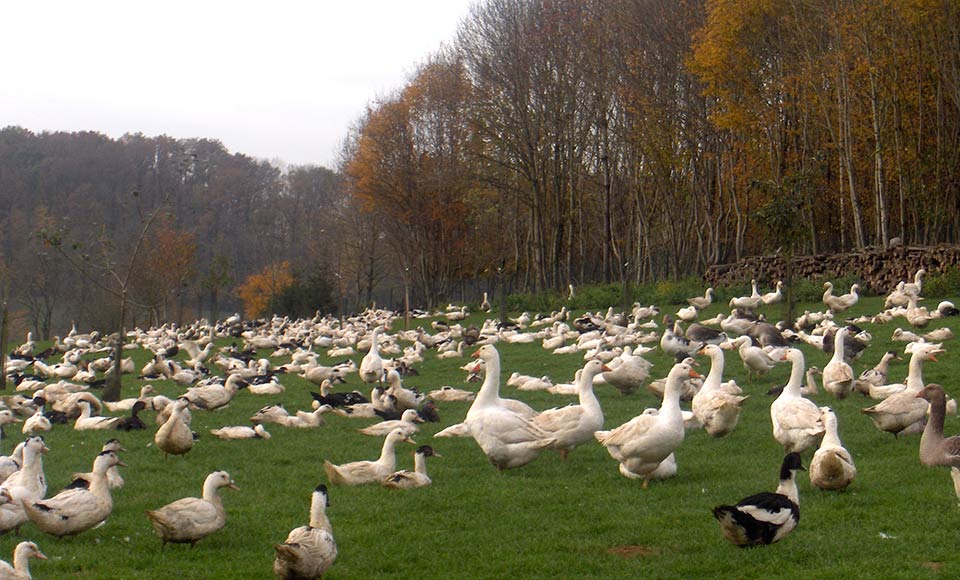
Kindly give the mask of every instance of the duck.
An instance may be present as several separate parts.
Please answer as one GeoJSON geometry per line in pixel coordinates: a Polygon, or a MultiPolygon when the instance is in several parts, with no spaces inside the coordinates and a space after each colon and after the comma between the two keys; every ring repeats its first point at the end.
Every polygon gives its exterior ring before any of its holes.
{"type": "Polygon", "coordinates": [[[203,485],[201,498],[191,497],[182,498],[157,509],[146,512],[156,534],[161,538],[163,547],[168,543],[190,543],[191,547],[207,536],[223,528],[226,523],[226,514],[219,491],[223,487],[240,490],[227,471],[215,471],[206,476],[203,485]]]}
{"type": "MultiPolygon", "coordinates": [[[[360,392],[355,390],[350,392],[334,392],[332,383],[330,379],[324,379],[320,384],[320,393],[310,392],[313,399],[321,404],[327,404],[333,407],[346,407],[355,405],[370,404],[373,398],[369,399],[363,396],[360,392]]],[[[374,392],[380,392],[380,387],[374,387],[374,392]]]]}
{"type": "Polygon", "coordinates": [[[426,395],[430,399],[439,402],[471,402],[476,398],[476,393],[467,390],[455,388],[451,386],[444,386],[439,389],[432,390],[426,395]]]}
{"type": "Polygon", "coordinates": [[[213,383],[189,388],[180,396],[189,402],[191,406],[197,409],[214,410],[226,407],[242,388],[246,388],[250,385],[236,374],[230,374],[223,384],[213,383]]]}
{"type": "Polygon", "coordinates": [[[605,383],[614,387],[623,395],[628,395],[635,391],[649,376],[649,370],[652,366],[651,362],[634,352],[629,345],[624,347],[620,355],[608,363],[609,370],[603,372],[594,378],[594,384],[605,383]]]}
{"type": "Polygon", "coordinates": [[[116,417],[92,416],[90,402],[83,400],[78,402],[81,412],[80,416],[76,418],[74,425],[74,430],[92,430],[113,429],[122,418],[116,417]]]}
{"type": "Polygon", "coordinates": [[[808,471],[811,485],[824,490],[842,490],[849,486],[855,477],[857,472],[852,456],[847,449],[843,446],[838,434],[838,422],[835,412],[829,407],[820,407],[821,419],[825,428],[825,433],[819,447],[815,452],[808,471]]]}
{"type": "Polygon", "coordinates": [[[415,443],[409,436],[404,435],[403,431],[399,429],[394,429],[385,438],[379,459],[372,461],[358,461],[344,464],[336,465],[327,460],[324,461],[324,469],[332,485],[354,486],[372,483],[381,483],[387,477],[396,470],[395,445],[400,442],[415,443]]]}
{"type": "MultiPolygon", "coordinates": [[[[150,404],[151,408],[156,411],[155,420],[155,424],[159,426],[163,425],[169,418],[174,409],[173,400],[163,395],[157,395],[152,400],[150,404]]],[[[192,424],[192,413],[189,408],[189,400],[188,406],[182,410],[181,418],[184,423],[189,426],[192,424]]]]}
{"type": "Polygon", "coordinates": [[[928,332],[922,335],[923,340],[930,342],[940,342],[954,338],[954,334],[948,327],[942,327],[928,332]]]}
{"type": "Polygon", "coordinates": [[[960,478],[960,436],[944,437],[944,422],[946,411],[946,396],[943,388],[940,384],[931,383],[914,396],[923,399],[930,404],[930,417],[925,426],[921,438],[919,454],[921,464],[929,467],[938,466],[950,466],[958,497],[960,497],[960,488],[957,484],[960,478]]]}
{"type": "Polygon", "coordinates": [[[630,472],[644,478],[644,487],[648,483],[651,473],[658,468],[662,461],[679,447],[684,438],[683,420],[679,403],[684,379],[701,377],[689,364],[682,362],[674,365],[667,377],[667,383],[662,404],[657,414],[642,414],[612,430],[595,432],[594,436],[607,450],[609,454],[630,472]]]}
{"type": "Polygon", "coordinates": [[[910,342],[917,342],[921,340],[920,336],[910,331],[906,331],[899,327],[894,329],[891,338],[892,341],[910,342]]]}
{"type": "Polygon", "coordinates": [[[593,439],[593,433],[603,427],[604,418],[602,409],[593,389],[593,378],[599,374],[611,370],[599,360],[590,360],[581,370],[577,379],[577,392],[580,403],[545,410],[532,419],[533,424],[555,439],[552,448],[558,450],[562,459],[566,459],[568,455],[575,447],[593,439]]]}
{"type": "Polygon", "coordinates": [[[746,497],[734,505],[721,505],[713,508],[712,513],[719,522],[723,536],[733,544],[743,547],[771,544],[782,539],[798,525],[800,517],[798,490],[796,484],[796,471],[804,469],[800,455],[794,451],[784,457],[780,469],[779,484],[775,492],[763,492],[746,497]]]}
{"type": "Polygon", "coordinates": [[[690,356],[702,346],[689,340],[681,334],[678,334],[673,326],[669,321],[669,317],[665,317],[663,322],[665,326],[664,330],[661,336],[660,343],[661,350],[669,356],[674,357],[679,355],[690,356]]]}
{"type": "Polygon", "coordinates": [[[22,433],[26,435],[52,431],[52,423],[44,414],[44,409],[40,406],[35,412],[35,413],[23,421],[22,433]]]}
{"type": "Polygon", "coordinates": [[[774,292],[766,293],[761,295],[761,301],[763,305],[769,305],[773,304],[778,303],[782,300],[783,296],[782,292],[783,282],[781,281],[777,281],[774,292]]]}
{"type": "Polygon", "coordinates": [[[679,309],[675,314],[678,319],[687,322],[693,322],[697,317],[699,311],[696,307],[692,306],[688,306],[679,309]]]}
{"type": "Polygon", "coordinates": [[[289,532],[285,541],[274,546],[275,556],[273,567],[275,576],[283,580],[319,579],[335,561],[338,552],[331,525],[326,513],[329,503],[328,489],[325,484],[320,484],[312,491],[309,524],[295,528],[289,532]]]}
{"type": "MultiPolygon", "coordinates": [[[[90,483],[93,478],[93,472],[87,472],[83,473],[74,473],[72,482],[63,489],[75,487],[89,488],[90,483]]],[[[113,465],[107,471],[107,479],[110,489],[116,489],[120,488],[124,485],[124,481],[120,473],[117,465],[113,465]]],[[[118,454],[127,451],[116,437],[107,440],[101,448],[101,452],[106,451],[112,451],[118,454]]]]}
{"type": "Polygon", "coordinates": [[[21,423],[21,419],[17,418],[10,409],[2,409],[0,412],[0,440],[7,438],[7,435],[4,429],[5,425],[21,423]]]}
{"type": "Polygon", "coordinates": [[[491,311],[492,307],[488,297],[488,293],[483,291],[483,297],[478,309],[488,313],[491,311]]]}
{"type": "Polygon", "coordinates": [[[746,309],[755,310],[762,305],[762,296],[759,294],[756,279],[751,279],[751,292],[750,296],[734,297],[729,301],[729,307],[736,309],[742,308],[746,309]]]}
{"type": "Polygon", "coordinates": [[[32,577],[29,568],[29,558],[35,558],[42,560],[47,560],[47,557],[41,552],[36,543],[29,541],[24,541],[17,544],[14,550],[12,567],[8,562],[0,560],[0,579],[7,580],[31,580],[32,577]]]}
{"type": "Polygon", "coordinates": [[[20,469],[6,478],[0,487],[0,533],[4,533],[12,529],[19,531],[20,526],[28,520],[27,515],[24,510],[23,503],[41,499],[46,494],[47,484],[43,468],[42,455],[49,451],[42,436],[32,435],[25,441],[22,450],[22,463],[20,469]]]}
{"type": "Polygon", "coordinates": [[[369,426],[359,430],[360,433],[371,436],[385,436],[395,429],[399,429],[405,436],[409,437],[415,435],[419,430],[419,424],[424,422],[415,409],[405,409],[398,420],[386,420],[369,426]]]}
{"type": "Polygon", "coordinates": [[[704,310],[712,304],[714,295],[714,288],[708,287],[705,291],[702,297],[699,296],[687,299],[687,303],[698,311],[704,310]]]}
{"type": "Polygon", "coordinates": [[[184,455],[192,449],[194,442],[193,434],[189,426],[181,417],[189,404],[188,400],[181,397],[172,403],[171,413],[165,422],[157,430],[154,437],[154,443],[164,454],[164,459],[169,455],[184,455]]]}
{"type": "Polygon", "coordinates": [[[822,297],[822,300],[832,313],[836,314],[848,309],[853,306],[858,302],[860,288],[859,284],[854,283],[851,288],[849,293],[838,296],[833,295],[833,291],[834,287],[832,282],[828,281],[824,283],[825,292],[822,297]]]}
{"type": "Polygon", "coordinates": [[[854,382],[854,390],[868,396],[870,386],[880,386],[886,384],[888,377],[889,366],[892,360],[901,360],[901,358],[895,350],[885,352],[878,364],[872,368],[864,370],[854,382]]]}
{"type": "Polygon", "coordinates": [[[392,369],[386,375],[388,387],[385,391],[386,395],[391,395],[396,398],[397,408],[400,411],[411,409],[418,409],[425,399],[425,396],[415,390],[404,387],[400,373],[396,370],[392,369]]]}
{"type": "Polygon", "coordinates": [[[23,463],[23,449],[26,441],[20,441],[14,448],[10,455],[6,456],[0,456],[0,483],[6,480],[12,474],[20,470],[23,463]]]}
{"type": "Polygon", "coordinates": [[[112,514],[113,504],[107,474],[108,469],[115,465],[124,466],[115,451],[101,451],[96,458],[93,467],[93,475],[88,488],[69,488],[46,500],[35,501],[23,500],[23,507],[30,521],[41,530],[57,537],[75,535],[92,528],[105,521],[112,514]]]}
{"type": "Polygon", "coordinates": [[[390,489],[406,489],[424,487],[431,485],[432,481],[427,474],[426,465],[426,461],[428,457],[443,457],[438,453],[436,453],[432,447],[428,445],[424,445],[417,448],[414,454],[414,462],[415,466],[413,471],[405,470],[397,471],[390,475],[383,481],[382,485],[390,489]]]}
{"type": "Polygon", "coordinates": [[[130,411],[138,401],[143,401],[149,407],[154,396],[158,394],[155,388],[148,384],[141,387],[140,394],[138,397],[122,399],[115,402],[104,402],[104,406],[111,412],[117,412],[130,411]]]}
{"type": "Polygon", "coordinates": [[[832,394],[838,399],[845,399],[853,389],[854,376],[852,367],[844,360],[844,342],[848,333],[847,328],[841,327],[834,334],[834,350],[832,358],[823,369],[822,374],[823,389],[832,394]]]}
{"type": "Polygon", "coordinates": [[[362,381],[369,383],[376,383],[382,381],[384,372],[383,361],[379,353],[378,338],[383,329],[377,326],[373,331],[371,337],[371,345],[368,352],[361,361],[359,369],[359,375],[362,381]]]}
{"type": "Polygon", "coordinates": [[[743,402],[749,397],[731,394],[722,388],[722,375],[725,361],[722,349],[715,345],[706,345],[700,350],[700,354],[705,354],[711,358],[711,368],[701,387],[692,399],[692,410],[694,415],[708,434],[713,437],[722,437],[733,431],[737,424],[742,408],[743,402]]]}
{"type": "MultiPolygon", "coordinates": [[[[894,392],[879,403],[861,411],[869,416],[878,429],[893,434],[895,438],[904,433],[921,432],[929,405],[915,396],[923,389],[922,366],[925,361],[937,362],[936,355],[944,352],[940,345],[929,343],[914,343],[909,350],[911,355],[906,383],[902,385],[888,385],[894,392]]],[[[871,388],[871,393],[882,388],[871,388]]]]}
{"type": "Polygon", "coordinates": [[[130,416],[120,418],[120,420],[116,423],[115,428],[122,431],[142,430],[146,429],[146,423],[139,417],[139,413],[145,409],[148,404],[142,400],[137,400],[130,410],[130,416]]]}
{"type": "Polygon", "coordinates": [[[825,431],[821,418],[820,410],[815,403],[802,397],[800,391],[804,373],[804,359],[802,351],[798,349],[789,349],[783,356],[783,360],[792,362],[791,375],[782,392],[771,405],[770,412],[774,439],[784,447],[785,453],[800,452],[818,443],[825,431]]]}
{"type": "Polygon", "coordinates": [[[753,345],[751,336],[741,336],[728,343],[729,347],[737,349],[744,367],[750,378],[757,378],[773,369],[776,365],[777,361],[761,348],[753,345]]]}
{"type": "Polygon", "coordinates": [[[914,278],[912,283],[904,283],[901,289],[902,292],[908,296],[915,297],[919,297],[922,293],[923,281],[926,271],[924,268],[919,268],[915,273],[914,278]]]}
{"type": "Polygon", "coordinates": [[[257,424],[252,426],[227,426],[214,429],[210,429],[210,433],[216,437],[222,440],[255,439],[271,439],[270,433],[266,431],[262,424],[257,424]]]}
{"type": "Polygon", "coordinates": [[[499,353],[493,345],[484,345],[473,354],[484,360],[486,372],[482,386],[468,411],[464,422],[471,435],[491,463],[500,471],[524,466],[536,459],[541,451],[555,443],[555,439],[532,422],[536,414],[529,406],[511,399],[502,399],[499,395],[499,378],[500,368],[499,353]]]}

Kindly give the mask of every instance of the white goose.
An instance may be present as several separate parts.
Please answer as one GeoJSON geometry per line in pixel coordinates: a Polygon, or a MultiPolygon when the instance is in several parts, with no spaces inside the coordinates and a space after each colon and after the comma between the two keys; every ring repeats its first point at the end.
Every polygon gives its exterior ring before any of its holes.
{"type": "Polygon", "coordinates": [[[18,544],[14,551],[12,567],[8,562],[0,560],[0,579],[7,580],[31,580],[32,577],[29,568],[29,558],[36,558],[42,560],[48,559],[39,549],[35,543],[30,541],[23,541],[18,544]]]}
{"type": "Polygon", "coordinates": [[[606,447],[609,454],[624,466],[630,473],[643,477],[645,486],[652,474],[668,456],[676,450],[684,439],[684,427],[680,404],[680,396],[685,378],[696,378],[701,376],[687,363],[679,363],[673,366],[667,378],[667,383],[662,404],[657,414],[642,414],[611,431],[597,431],[594,435],[599,442],[606,447]]]}
{"type": "Polygon", "coordinates": [[[266,430],[262,424],[258,424],[251,426],[226,426],[214,429],[210,429],[210,433],[216,437],[222,440],[255,439],[270,439],[271,435],[266,430]]]}
{"type": "MultiPolygon", "coordinates": [[[[908,349],[911,355],[906,385],[886,385],[896,391],[877,404],[861,411],[868,415],[878,429],[891,433],[896,437],[903,432],[912,433],[921,431],[929,405],[925,400],[919,399],[915,396],[925,387],[922,376],[922,366],[925,361],[937,362],[936,355],[944,352],[939,344],[923,343],[913,343],[908,349]]],[[[884,387],[870,387],[871,395],[884,387]]]]}
{"type": "Polygon", "coordinates": [[[282,580],[295,580],[320,578],[334,562],[338,552],[331,525],[325,513],[329,503],[327,487],[321,484],[312,492],[309,524],[292,529],[283,543],[275,545],[274,574],[282,580]]]}
{"type": "Polygon", "coordinates": [[[736,348],[742,361],[744,367],[750,378],[758,378],[762,375],[768,373],[776,365],[777,361],[761,348],[753,345],[751,337],[745,335],[737,338],[729,343],[732,348],[736,348]]]}
{"type": "Polygon", "coordinates": [[[825,292],[822,297],[822,301],[830,310],[834,314],[844,311],[855,305],[859,299],[860,286],[856,283],[852,285],[849,293],[840,296],[836,296],[832,293],[834,288],[832,282],[828,281],[824,283],[825,292]]]}
{"type": "Polygon", "coordinates": [[[845,399],[853,389],[854,375],[852,368],[844,359],[844,343],[849,330],[845,327],[841,327],[835,332],[834,341],[834,351],[831,359],[822,371],[822,380],[824,389],[839,399],[845,399]]]}
{"type": "Polygon", "coordinates": [[[731,432],[736,427],[743,403],[748,397],[730,394],[722,388],[722,375],[724,367],[724,355],[722,350],[714,345],[706,345],[700,352],[709,356],[711,360],[711,368],[700,389],[694,396],[692,402],[692,411],[707,433],[714,437],[721,437],[731,432]]]}
{"type": "Polygon", "coordinates": [[[811,401],[802,397],[801,388],[804,375],[804,357],[799,349],[789,349],[784,355],[784,359],[793,363],[789,380],[776,400],[771,404],[770,411],[774,438],[783,446],[786,453],[802,451],[816,444],[824,433],[825,428],[821,419],[820,409],[811,401]]]}
{"type": "Polygon", "coordinates": [[[413,440],[403,434],[401,430],[396,429],[385,437],[379,459],[372,461],[359,461],[338,465],[333,464],[327,460],[324,461],[324,468],[331,484],[351,486],[373,483],[380,483],[388,476],[395,471],[396,465],[395,445],[399,442],[404,441],[411,444],[416,444],[413,440]]]}
{"type": "Polygon", "coordinates": [[[379,353],[378,339],[383,327],[377,327],[372,332],[370,349],[361,361],[359,369],[359,375],[362,381],[369,383],[375,383],[381,381],[383,377],[383,361],[379,353]]]}
{"type": "Polygon", "coordinates": [[[594,432],[602,428],[604,419],[602,409],[593,389],[593,378],[601,372],[610,371],[600,360],[588,361],[577,377],[577,390],[580,404],[545,410],[535,417],[531,422],[556,440],[551,447],[558,450],[563,460],[577,446],[592,439],[594,432]]]}
{"type": "Polygon", "coordinates": [[[818,449],[815,453],[809,467],[809,475],[811,484],[816,487],[827,490],[838,490],[846,488],[852,481],[856,475],[857,471],[850,453],[842,444],[838,434],[838,423],[836,415],[830,407],[821,407],[821,419],[825,427],[825,433],[818,449]]]}
{"type": "Polygon", "coordinates": [[[752,310],[759,308],[762,303],[762,296],[759,294],[756,279],[751,279],[751,294],[747,296],[730,298],[729,304],[730,308],[744,308],[752,310]]]}
{"type": "Polygon", "coordinates": [[[523,466],[536,459],[541,450],[555,443],[555,439],[530,421],[536,413],[528,406],[517,401],[500,398],[499,393],[500,360],[498,350],[492,345],[483,345],[474,355],[484,360],[486,373],[483,383],[467,414],[464,422],[471,435],[494,466],[501,470],[523,466]]]}
{"type": "Polygon", "coordinates": [[[237,490],[236,484],[226,471],[216,471],[206,477],[203,484],[202,498],[189,497],[180,499],[155,510],[148,511],[147,515],[156,533],[161,539],[164,546],[167,542],[178,543],[190,543],[192,547],[203,538],[223,528],[226,522],[226,514],[219,492],[221,488],[226,487],[237,490]]]}
{"type": "Polygon", "coordinates": [[[604,382],[613,386],[623,395],[627,395],[638,389],[649,376],[649,370],[652,366],[651,362],[639,355],[635,354],[630,346],[625,346],[620,355],[609,363],[609,370],[594,378],[594,385],[604,382]]]}

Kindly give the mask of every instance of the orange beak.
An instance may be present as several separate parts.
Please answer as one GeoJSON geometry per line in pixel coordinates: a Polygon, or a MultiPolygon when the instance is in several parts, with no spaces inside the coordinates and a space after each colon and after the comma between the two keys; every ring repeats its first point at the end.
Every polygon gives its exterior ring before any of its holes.
{"type": "Polygon", "coordinates": [[[472,353],[471,358],[478,358],[480,355],[480,351],[479,349],[472,353]]]}
{"type": "Polygon", "coordinates": [[[703,378],[701,377],[703,376],[693,369],[691,369],[689,373],[689,377],[692,378],[703,378]]]}
{"type": "Polygon", "coordinates": [[[607,365],[603,364],[601,367],[601,372],[610,372],[611,370],[607,365]]]}

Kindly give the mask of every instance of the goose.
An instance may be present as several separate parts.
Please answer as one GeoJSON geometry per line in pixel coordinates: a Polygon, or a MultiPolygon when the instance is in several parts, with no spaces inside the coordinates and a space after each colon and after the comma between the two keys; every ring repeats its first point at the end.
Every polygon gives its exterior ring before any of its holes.
{"type": "Polygon", "coordinates": [[[886,384],[888,376],[889,365],[892,360],[902,360],[896,351],[891,350],[884,353],[879,363],[874,367],[863,371],[860,375],[854,382],[854,389],[865,395],[869,395],[869,388],[872,386],[880,386],[886,384]]]}
{"type": "Polygon", "coordinates": [[[926,400],[930,406],[930,417],[922,433],[919,451],[920,462],[926,466],[950,466],[958,497],[960,497],[960,488],[957,484],[960,479],[958,471],[960,467],[960,436],[944,437],[944,422],[946,411],[946,396],[941,385],[931,383],[914,396],[926,400]]]}
{"type": "MultiPolygon", "coordinates": [[[[63,489],[76,487],[89,488],[90,483],[93,479],[93,472],[86,472],[84,473],[74,473],[72,482],[63,489]]],[[[117,465],[113,465],[106,472],[108,484],[111,489],[116,489],[124,486],[124,481],[118,469],[117,465]]],[[[100,451],[112,451],[118,454],[126,450],[122,445],[119,440],[115,438],[111,438],[105,442],[100,451]]]]}
{"type": "Polygon", "coordinates": [[[759,379],[760,376],[767,373],[775,367],[777,361],[761,348],[753,345],[752,340],[749,336],[741,336],[729,343],[730,347],[737,349],[744,367],[747,372],[749,377],[759,379]]]}
{"type": "Polygon", "coordinates": [[[315,428],[325,425],[325,421],[323,415],[332,411],[332,407],[328,405],[321,405],[315,401],[311,404],[315,407],[312,411],[307,411],[297,410],[295,416],[296,422],[289,425],[298,428],[315,428]]]}
{"type": "Polygon", "coordinates": [[[429,486],[432,482],[426,471],[426,461],[428,457],[443,457],[435,452],[431,446],[427,445],[423,445],[418,448],[414,455],[414,460],[415,466],[413,471],[403,470],[395,472],[387,477],[382,484],[385,487],[392,489],[406,489],[424,487],[429,486]]]}
{"type": "Polygon", "coordinates": [[[848,329],[844,327],[837,330],[834,337],[834,351],[831,359],[822,371],[822,380],[824,389],[839,399],[844,399],[849,395],[853,387],[854,376],[852,368],[844,359],[844,342],[848,333],[848,329]]]}
{"type": "Polygon", "coordinates": [[[372,461],[358,461],[344,464],[336,465],[327,460],[324,461],[324,469],[331,484],[336,485],[354,486],[371,483],[380,483],[388,476],[395,471],[396,463],[395,446],[399,441],[416,444],[398,428],[390,433],[385,438],[379,459],[372,461]]]}
{"type": "Polygon", "coordinates": [[[428,393],[428,398],[438,402],[470,402],[475,399],[476,393],[466,390],[455,388],[451,386],[444,386],[428,393]]]}
{"type": "Polygon", "coordinates": [[[948,301],[942,301],[938,304],[937,311],[941,317],[945,317],[954,316],[960,315],[960,310],[958,310],[952,302],[948,301]]]}
{"type": "Polygon", "coordinates": [[[923,278],[927,271],[923,268],[919,268],[916,272],[912,283],[903,283],[902,292],[908,296],[918,297],[922,294],[923,278]]]}
{"type": "Polygon", "coordinates": [[[711,360],[711,368],[700,389],[692,398],[692,410],[694,415],[708,434],[713,437],[722,437],[730,433],[736,427],[743,403],[749,397],[733,395],[723,390],[722,385],[722,375],[725,361],[723,351],[715,345],[705,345],[699,353],[708,355],[711,360]]]}
{"type": "Polygon", "coordinates": [[[382,331],[382,327],[377,327],[372,332],[370,349],[361,361],[359,369],[359,375],[362,381],[369,383],[374,383],[382,381],[383,377],[383,361],[379,353],[378,340],[379,336],[382,331]]]}
{"type": "Polygon", "coordinates": [[[774,438],[784,447],[785,453],[800,452],[816,444],[823,435],[825,428],[822,422],[819,408],[811,401],[801,396],[801,384],[804,374],[804,354],[798,349],[790,349],[783,355],[783,359],[792,363],[791,375],[788,382],[779,396],[771,405],[770,412],[774,438]]]}
{"type": "Polygon", "coordinates": [[[810,464],[809,471],[810,482],[815,487],[826,490],[838,490],[845,489],[855,478],[857,471],[851,455],[848,450],[844,448],[838,434],[838,423],[836,415],[830,407],[820,407],[821,419],[825,428],[824,436],[810,464]]]}
{"type": "Polygon", "coordinates": [[[115,465],[124,466],[115,451],[102,451],[94,461],[92,477],[88,488],[68,488],[49,499],[37,501],[23,500],[23,507],[28,517],[40,530],[57,537],[75,535],[92,528],[105,521],[112,514],[113,504],[107,474],[108,469],[115,465]]]}
{"type": "Polygon", "coordinates": [[[648,483],[651,473],[656,470],[663,460],[677,449],[684,439],[684,427],[679,401],[684,379],[701,377],[688,363],[679,363],[673,366],[669,374],[662,404],[657,414],[641,414],[611,431],[597,431],[594,436],[615,460],[624,465],[626,470],[644,478],[644,486],[648,483]]]}
{"type": "Polygon", "coordinates": [[[761,295],[761,300],[762,304],[767,305],[778,303],[783,299],[782,291],[783,281],[777,281],[776,286],[774,291],[770,293],[766,293],[761,295]]]}
{"type": "MultiPolygon", "coordinates": [[[[702,380],[696,379],[686,379],[682,381],[682,388],[680,397],[681,401],[691,401],[702,385],[702,380]]],[[[651,381],[646,387],[647,391],[662,401],[665,392],[668,378],[664,377],[651,381]]],[[[686,357],[681,360],[692,367],[698,364],[692,357],[686,357]]]]}
{"type": "Polygon", "coordinates": [[[46,561],[47,557],[43,554],[35,543],[31,541],[22,541],[14,548],[13,563],[12,567],[8,562],[0,560],[0,579],[7,580],[31,580],[32,577],[29,568],[29,558],[35,558],[46,561]]]}
{"type": "MultiPolygon", "coordinates": [[[[922,366],[925,361],[937,362],[936,355],[944,352],[939,344],[921,343],[914,343],[910,350],[911,358],[909,363],[907,379],[905,385],[888,385],[896,390],[878,404],[862,410],[862,412],[868,415],[878,429],[891,433],[896,437],[901,433],[920,432],[929,406],[924,400],[918,400],[916,396],[924,387],[922,375],[922,366]]],[[[874,391],[884,387],[870,388],[871,396],[874,391]]]]}
{"type": "Polygon", "coordinates": [[[188,400],[181,397],[171,404],[172,409],[168,418],[158,429],[154,437],[154,443],[164,454],[165,459],[168,454],[179,455],[184,455],[192,449],[194,442],[193,434],[189,426],[182,418],[184,412],[189,404],[188,400]]]}
{"type": "Polygon", "coordinates": [[[839,296],[833,295],[833,283],[828,281],[824,283],[825,292],[822,297],[822,301],[830,310],[834,314],[844,311],[855,305],[859,299],[860,286],[856,283],[852,285],[849,293],[839,296]]]}
{"type": "Polygon", "coordinates": [[[92,416],[90,403],[84,400],[78,403],[81,410],[81,415],[75,420],[74,427],[75,430],[92,430],[113,429],[122,418],[116,417],[92,416]]]}
{"type": "Polygon", "coordinates": [[[492,464],[499,470],[521,467],[536,459],[541,450],[554,444],[555,439],[531,422],[537,413],[524,403],[510,399],[504,399],[499,396],[499,380],[500,366],[499,353],[493,345],[484,345],[473,354],[483,360],[486,371],[483,383],[467,414],[464,422],[471,435],[492,464]]]}
{"type": "Polygon", "coordinates": [[[581,371],[577,380],[577,390],[579,398],[579,404],[545,410],[532,419],[532,423],[544,432],[554,438],[553,448],[558,450],[562,459],[566,459],[568,455],[575,447],[592,439],[595,432],[603,427],[604,418],[600,404],[593,390],[593,378],[600,373],[609,371],[609,367],[597,360],[587,362],[581,371]]]}
{"type": "Polygon", "coordinates": [[[678,334],[669,322],[669,317],[665,317],[664,322],[665,328],[661,336],[660,343],[661,350],[669,356],[674,357],[679,355],[690,356],[700,348],[701,344],[692,342],[683,336],[678,334]]]}
{"type": "Polygon", "coordinates": [[[793,530],[799,522],[800,516],[798,491],[795,479],[797,470],[804,470],[799,453],[793,452],[785,456],[781,465],[778,488],[774,493],[764,492],[746,497],[735,505],[721,505],[713,508],[712,513],[719,522],[723,536],[732,543],[741,547],[769,544],[779,541],[793,530]]]}
{"type": "Polygon", "coordinates": [[[155,532],[162,539],[162,547],[169,543],[190,543],[192,547],[205,537],[223,528],[226,523],[226,513],[218,490],[225,487],[239,491],[239,489],[227,471],[215,471],[206,476],[202,490],[202,498],[188,497],[179,499],[160,508],[146,512],[155,532]]]}
{"type": "Polygon", "coordinates": [[[699,296],[687,299],[687,303],[699,311],[707,308],[713,303],[714,290],[712,287],[708,287],[702,297],[699,296]]]}
{"type": "Polygon", "coordinates": [[[490,302],[488,298],[488,293],[483,291],[483,298],[479,306],[479,309],[485,312],[490,312],[492,307],[490,302]]]}
{"type": "Polygon", "coordinates": [[[679,309],[675,314],[678,319],[687,322],[693,322],[697,317],[699,311],[696,307],[692,306],[687,306],[679,309]]]}
{"type": "Polygon", "coordinates": [[[0,486],[0,533],[4,533],[12,529],[18,530],[21,525],[27,521],[28,517],[24,510],[22,502],[39,500],[46,494],[47,484],[44,473],[41,455],[49,451],[42,436],[34,435],[25,440],[22,450],[22,463],[20,469],[8,477],[0,486]]]}
{"type": "Polygon", "coordinates": [[[386,436],[394,430],[398,429],[407,437],[411,437],[419,431],[419,424],[424,422],[415,409],[405,409],[398,420],[386,420],[369,426],[359,430],[360,433],[371,436],[386,436]]]}
{"type": "Polygon", "coordinates": [[[216,437],[222,440],[255,439],[271,439],[270,433],[266,431],[262,424],[257,424],[251,427],[249,426],[227,426],[214,429],[210,429],[210,433],[216,437]]]}
{"type": "Polygon", "coordinates": [[[23,434],[33,434],[45,432],[52,430],[52,423],[44,414],[44,409],[41,407],[36,410],[34,414],[29,417],[23,422],[23,426],[21,430],[23,434]]]}
{"type": "Polygon", "coordinates": [[[905,313],[905,317],[908,323],[915,328],[925,328],[934,317],[934,316],[930,314],[926,308],[918,306],[917,302],[920,298],[910,297],[905,313]]]}
{"type": "Polygon", "coordinates": [[[193,408],[211,410],[222,408],[228,405],[242,388],[249,387],[248,383],[235,374],[230,374],[222,385],[215,383],[190,388],[180,396],[188,401],[193,408]]]}
{"type": "Polygon", "coordinates": [[[743,308],[751,310],[756,310],[762,303],[762,296],[759,294],[756,279],[751,279],[751,292],[750,296],[734,297],[729,301],[730,308],[743,308]]]}
{"type": "Polygon", "coordinates": [[[689,325],[684,334],[687,339],[694,343],[707,344],[719,344],[724,342],[728,339],[726,333],[698,323],[694,323],[689,325]]]}
{"type": "Polygon", "coordinates": [[[326,510],[329,506],[329,499],[327,487],[320,483],[311,494],[310,518],[308,525],[297,527],[290,531],[285,541],[274,546],[275,556],[273,567],[275,576],[283,580],[319,579],[334,562],[337,556],[337,547],[329,520],[326,515],[326,510]]]}

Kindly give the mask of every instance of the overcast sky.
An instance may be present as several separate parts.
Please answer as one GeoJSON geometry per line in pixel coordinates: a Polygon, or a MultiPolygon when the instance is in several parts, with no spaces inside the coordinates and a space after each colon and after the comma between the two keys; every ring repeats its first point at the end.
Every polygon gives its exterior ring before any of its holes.
{"type": "Polygon", "coordinates": [[[116,137],[131,131],[151,136],[163,134],[178,138],[201,137],[220,139],[231,152],[295,164],[320,164],[333,167],[348,127],[361,115],[369,102],[400,87],[418,62],[451,40],[474,0],[271,0],[251,1],[169,0],[159,1],[127,0],[0,0],[0,55],[0,126],[18,125],[36,132],[94,130],[116,137]]]}

